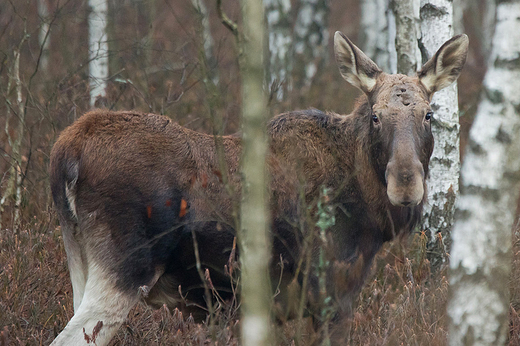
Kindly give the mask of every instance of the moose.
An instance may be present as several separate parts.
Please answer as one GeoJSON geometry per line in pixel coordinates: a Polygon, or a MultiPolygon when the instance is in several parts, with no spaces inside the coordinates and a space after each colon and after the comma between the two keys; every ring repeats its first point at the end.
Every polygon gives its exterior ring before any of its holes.
{"type": "MultiPolygon", "coordinates": [[[[237,135],[215,137],[182,127],[165,116],[128,111],[92,110],[63,131],[52,150],[50,164],[50,184],[61,227],[73,289],[74,315],[51,345],[81,345],[95,339],[96,346],[107,345],[131,309],[141,299],[152,305],[194,309],[205,302],[202,281],[196,269],[194,252],[195,238],[201,266],[209,269],[213,286],[225,297],[230,294],[230,277],[223,271],[232,251],[235,234],[235,206],[240,197],[242,183],[239,171],[242,139],[237,135]]],[[[289,309],[289,304],[283,302],[284,288],[295,276],[306,230],[316,229],[317,200],[325,200],[336,221],[325,231],[328,239],[327,255],[329,259],[327,290],[339,315],[347,316],[375,255],[384,243],[400,235],[410,233],[419,222],[426,193],[425,181],[434,144],[431,127],[433,114],[430,102],[435,92],[457,80],[466,59],[469,38],[465,35],[456,36],[445,42],[415,76],[386,74],[344,35],[336,31],[334,38],[335,57],[342,77],[363,92],[351,114],[343,115],[315,110],[292,111],[276,116],[268,123],[269,153],[266,161],[270,177],[270,226],[272,237],[272,273],[275,283],[282,282],[279,296],[281,309],[289,309]],[[324,188],[329,192],[323,199],[324,188]]],[[[316,280],[311,280],[308,286],[310,303],[317,294],[316,280]]]]}

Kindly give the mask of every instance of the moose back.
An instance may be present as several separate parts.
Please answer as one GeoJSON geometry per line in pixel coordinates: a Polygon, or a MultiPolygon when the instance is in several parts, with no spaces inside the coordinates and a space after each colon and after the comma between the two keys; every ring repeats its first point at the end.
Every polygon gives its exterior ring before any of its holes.
{"type": "MultiPolygon", "coordinates": [[[[194,242],[196,238],[202,268],[209,268],[212,282],[224,299],[230,295],[230,279],[223,270],[232,250],[236,206],[240,196],[239,158],[241,154],[241,139],[236,136],[215,137],[186,129],[162,115],[96,110],[84,115],[62,133],[52,150],[50,169],[52,194],[59,215],[73,289],[74,315],[52,345],[81,345],[94,338],[97,345],[106,345],[136,303],[143,298],[152,305],[187,308],[186,302],[204,305],[202,283],[195,267],[194,242]]],[[[268,125],[270,148],[267,161],[270,176],[271,229],[273,242],[272,273],[275,283],[282,282],[278,301],[281,314],[291,315],[288,293],[283,289],[288,282],[301,282],[294,275],[307,240],[316,227],[318,200],[325,201],[336,222],[327,231],[326,253],[329,261],[327,289],[338,315],[348,315],[352,301],[362,284],[374,256],[384,242],[411,231],[419,221],[426,190],[425,183],[434,142],[431,130],[432,114],[430,103],[433,94],[456,80],[465,62],[468,45],[467,35],[459,35],[446,42],[414,77],[386,74],[342,33],[336,32],[334,42],[336,60],[343,78],[364,92],[351,115],[341,115],[313,110],[287,112],[272,119],[268,125]]],[[[310,279],[308,298],[310,314],[317,292],[316,277],[310,279]]],[[[310,251],[317,254],[316,241],[312,241],[310,251]]]]}

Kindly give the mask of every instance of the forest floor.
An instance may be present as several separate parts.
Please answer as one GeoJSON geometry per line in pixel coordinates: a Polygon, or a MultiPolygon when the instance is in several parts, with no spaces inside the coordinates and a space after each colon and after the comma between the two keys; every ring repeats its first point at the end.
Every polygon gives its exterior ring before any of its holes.
{"type": "MultiPolygon", "coordinates": [[[[415,234],[406,241],[396,241],[385,246],[378,254],[371,274],[359,296],[359,302],[351,319],[332,331],[333,340],[344,345],[447,345],[447,328],[446,303],[448,295],[447,267],[432,271],[426,255],[424,234],[415,234]]],[[[0,229],[0,346],[15,345],[48,345],[64,327],[73,314],[72,292],[60,230],[53,211],[23,222],[19,231],[0,229]]],[[[188,316],[184,316],[178,310],[170,311],[165,307],[155,310],[143,304],[138,304],[131,312],[110,345],[239,345],[239,312],[223,308],[214,318],[216,329],[210,330],[209,323],[196,323],[188,316]]],[[[511,277],[510,337],[509,346],[520,344],[520,275],[520,232],[513,233],[513,269],[511,277]]],[[[313,332],[312,321],[308,318],[301,321],[293,321],[275,325],[276,345],[310,345],[316,342],[317,335],[313,332]]]]}

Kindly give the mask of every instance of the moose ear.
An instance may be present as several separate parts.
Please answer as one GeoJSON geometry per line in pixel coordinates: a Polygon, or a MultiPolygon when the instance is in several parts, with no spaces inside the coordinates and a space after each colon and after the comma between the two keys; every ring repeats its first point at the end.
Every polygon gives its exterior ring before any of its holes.
{"type": "Polygon", "coordinates": [[[358,48],[342,33],[337,31],[334,37],[334,44],[335,56],[340,72],[344,79],[367,94],[373,91],[378,76],[382,72],[377,65],[358,48]]]}
{"type": "Polygon", "coordinates": [[[467,35],[463,34],[452,38],[443,44],[436,53],[422,68],[418,73],[419,79],[426,88],[430,95],[448,86],[457,79],[465,63],[468,50],[469,39],[467,35]]]}

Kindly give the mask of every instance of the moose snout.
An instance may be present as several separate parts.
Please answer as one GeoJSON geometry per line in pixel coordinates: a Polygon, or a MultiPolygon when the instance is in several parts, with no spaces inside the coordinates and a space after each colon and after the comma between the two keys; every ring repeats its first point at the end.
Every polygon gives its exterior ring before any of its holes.
{"type": "Polygon", "coordinates": [[[401,163],[396,160],[392,160],[388,163],[385,175],[387,182],[387,195],[390,201],[394,206],[409,207],[416,206],[423,200],[424,192],[424,170],[421,163],[417,160],[415,160],[408,164],[401,163]]]}

